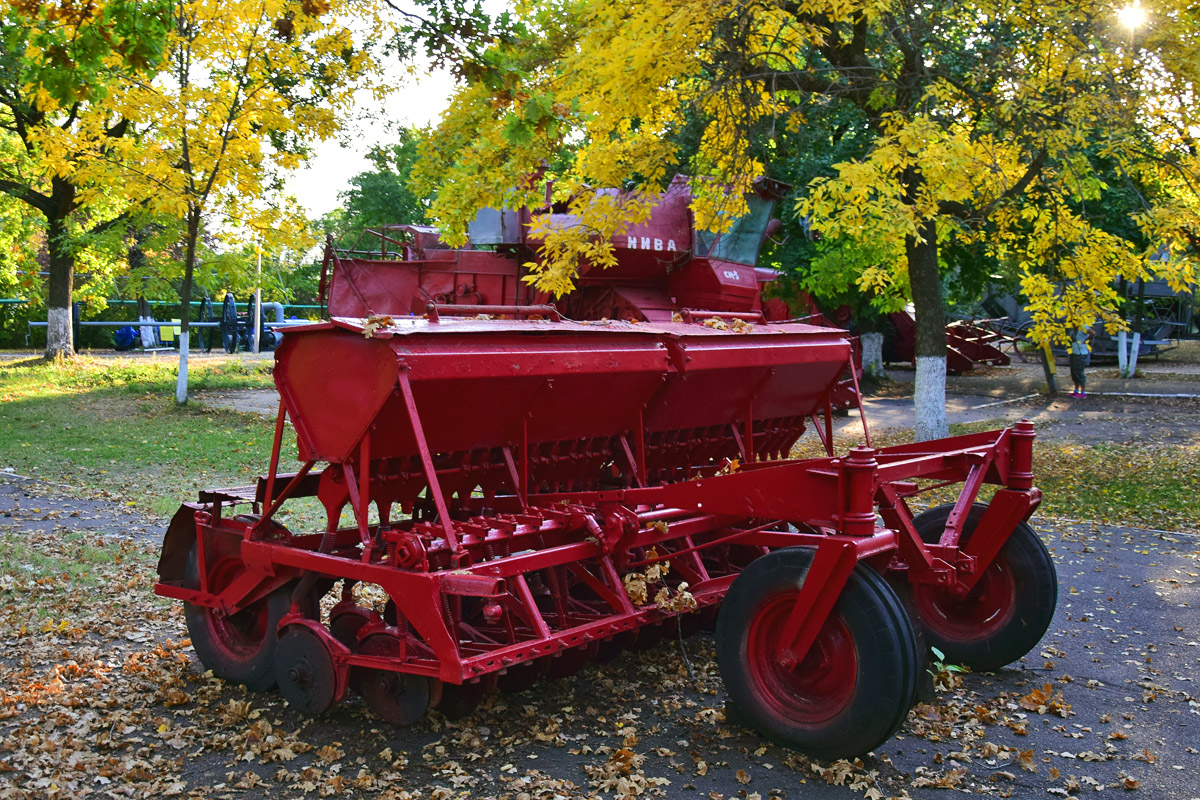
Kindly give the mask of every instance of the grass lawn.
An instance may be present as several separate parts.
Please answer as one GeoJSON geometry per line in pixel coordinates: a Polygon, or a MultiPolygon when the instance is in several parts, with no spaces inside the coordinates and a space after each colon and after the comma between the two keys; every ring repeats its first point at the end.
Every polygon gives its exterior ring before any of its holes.
{"type": "MultiPolygon", "coordinates": [[[[175,363],[165,360],[78,359],[54,363],[35,360],[0,365],[0,431],[4,431],[0,448],[0,467],[60,485],[74,492],[113,497],[152,515],[167,516],[183,501],[195,498],[197,489],[246,484],[267,467],[274,422],[258,416],[208,408],[195,402],[179,408],[174,401],[175,363]]],[[[192,363],[190,390],[271,388],[270,361],[231,360],[192,363]]]]}

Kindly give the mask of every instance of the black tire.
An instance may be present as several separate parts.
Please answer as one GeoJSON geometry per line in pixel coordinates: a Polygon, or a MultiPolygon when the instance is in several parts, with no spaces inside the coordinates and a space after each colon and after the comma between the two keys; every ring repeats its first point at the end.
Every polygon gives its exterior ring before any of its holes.
{"type": "MultiPolygon", "coordinates": [[[[184,603],[184,616],[193,647],[201,663],[222,679],[243,684],[252,691],[261,692],[268,691],[275,687],[274,666],[278,623],[290,608],[290,586],[284,586],[247,608],[231,616],[218,615],[212,608],[184,603]]],[[[219,548],[214,548],[214,552],[208,556],[209,588],[215,594],[239,573],[239,561],[235,555],[220,553],[219,548]]],[[[199,588],[197,545],[193,543],[187,559],[184,584],[190,588],[199,588]]]]}
{"type": "MultiPolygon", "coordinates": [[[[1038,645],[1049,626],[1056,608],[1058,584],[1055,566],[1048,551],[1030,526],[1023,522],[1017,525],[983,576],[966,598],[955,598],[943,587],[921,584],[911,585],[913,604],[927,643],[943,652],[948,663],[965,665],[979,671],[995,670],[1019,659],[1038,645]]],[[[940,538],[952,506],[948,504],[927,511],[914,518],[914,526],[923,541],[933,543],[940,538]]],[[[977,503],[972,506],[963,528],[963,544],[967,542],[987,508],[987,504],[977,503]]]]}
{"type": "Polygon", "coordinates": [[[901,606],[912,622],[917,649],[916,686],[914,704],[935,702],[937,692],[930,659],[931,652],[913,604],[910,586],[905,578],[889,572],[884,577],[900,602],[901,606]]]}
{"type": "Polygon", "coordinates": [[[222,343],[226,353],[232,354],[237,351],[239,343],[239,336],[236,303],[232,294],[227,292],[223,301],[220,331],[222,343]]]}
{"type": "Polygon", "coordinates": [[[1033,327],[1033,321],[1027,321],[1019,327],[1013,337],[1012,351],[1022,363],[1031,363],[1040,360],[1039,349],[1030,337],[1033,327]]]}
{"type": "Polygon", "coordinates": [[[834,759],[863,755],[889,739],[904,721],[915,697],[919,654],[912,623],[895,594],[879,574],[862,564],[856,567],[812,648],[800,665],[790,671],[778,663],[779,635],[814,557],[810,549],[790,548],[770,553],[747,566],[732,585],[719,613],[716,635],[717,662],[736,717],[775,742],[819,758],[834,759]]]}

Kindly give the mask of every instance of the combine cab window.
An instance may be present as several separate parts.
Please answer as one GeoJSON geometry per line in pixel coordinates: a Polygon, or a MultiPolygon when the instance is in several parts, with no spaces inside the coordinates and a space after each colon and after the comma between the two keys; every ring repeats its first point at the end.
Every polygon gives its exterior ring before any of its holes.
{"type": "Polygon", "coordinates": [[[749,212],[735,221],[729,231],[720,235],[707,231],[697,230],[697,255],[708,258],[750,266],[755,266],[775,202],[753,195],[747,198],[749,212]]]}
{"type": "Polygon", "coordinates": [[[520,215],[517,211],[482,208],[478,213],[475,219],[469,224],[468,231],[469,240],[473,246],[519,244],[521,240],[520,215]]]}

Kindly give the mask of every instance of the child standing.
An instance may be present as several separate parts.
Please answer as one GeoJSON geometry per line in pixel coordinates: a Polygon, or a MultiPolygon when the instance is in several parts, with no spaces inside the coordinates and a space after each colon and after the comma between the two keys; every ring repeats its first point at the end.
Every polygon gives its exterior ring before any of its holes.
{"type": "Polygon", "coordinates": [[[1070,374],[1075,387],[1070,397],[1081,398],[1086,398],[1086,379],[1085,370],[1090,360],[1090,343],[1093,335],[1090,325],[1077,328],[1070,346],[1070,374]]]}

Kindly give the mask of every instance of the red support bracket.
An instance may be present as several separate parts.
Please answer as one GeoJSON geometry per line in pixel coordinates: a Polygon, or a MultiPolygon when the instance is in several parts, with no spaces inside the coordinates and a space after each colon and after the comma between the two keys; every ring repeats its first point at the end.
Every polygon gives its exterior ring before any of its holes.
{"type": "Polygon", "coordinates": [[[953,508],[948,516],[944,530],[939,539],[939,546],[957,546],[961,537],[963,525],[982,487],[984,478],[995,459],[996,451],[993,447],[970,466],[962,489],[953,508]]]}
{"type": "Polygon", "coordinates": [[[640,467],[639,463],[628,441],[627,435],[621,434],[619,440],[624,454],[630,467],[633,472],[633,477],[637,487],[641,487],[645,485],[643,471],[640,467]]]}
{"type": "MultiPolygon", "coordinates": [[[[872,441],[865,412],[863,408],[863,399],[854,359],[854,350],[861,345],[856,344],[852,349],[849,367],[857,401],[857,405],[863,429],[864,440],[867,447],[873,447],[872,441]]],[[[862,340],[854,340],[858,343],[862,340]]]]}
{"type": "Polygon", "coordinates": [[[803,582],[790,617],[780,635],[781,648],[779,658],[780,664],[786,669],[794,669],[802,662],[829,616],[858,561],[857,549],[852,542],[831,540],[818,546],[803,582]]]}
{"type": "Polygon", "coordinates": [[[278,470],[284,425],[286,417],[286,408],[281,397],[278,407],[274,436],[267,482],[266,499],[269,505],[274,496],[274,486],[278,470]]]}
{"type": "Polygon", "coordinates": [[[505,461],[513,487],[513,489],[522,507],[526,507],[528,505],[522,477],[518,471],[511,447],[506,445],[502,449],[503,454],[505,461]]]}
{"type": "Polygon", "coordinates": [[[346,475],[346,484],[360,539],[364,547],[363,559],[368,561],[371,549],[371,540],[369,530],[369,495],[363,495],[361,486],[363,482],[355,473],[354,467],[348,462],[342,465],[346,475]]]}
{"type": "MultiPolygon", "coordinates": [[[[315,461],[307,461],[295,475],[278,497],[273,497],[269,491],[266,498],[268,505],[267,510],[262,514],[260,520],[254,525],[246,530],[246,539],[261,539],[261,533],[265,528],[265,523],[270,520],[281,505],[289,498],[296,487],[300,486],[314,465],[315,461]]],[[[271,481],[275,473],[273,468],[268,485],[273,492],[271,481]]]]}
{"type": "Polygon", "coordinates": [[[432,496],[446,540],[455,557],[462,553],[462,547],[458,541],[438,479],[436,470],[423,429],[412,391],[407,368],[400,368],[398,375],[398,383],[404,400],[410,423],[417,446],[427,482],[427,490],[432,496]]]}
{"type": "Polygon", "coordinates": [[[970,572],[960,569],[958,573],[958,582],[953,591],[964,595],[970,591],[990,565],[1017,525],[1027,519],[1041,502],[1041,491],[1035,488],[1027,490],[1002,489],[997,491],[988,506],[987,510],[977,524],[969,540],[961,549],[962,555],[974,566],[970,572]]]}
{"type": "Polygon", "coordinates": [[[953,570],[951,564],[933,556],[913,526],[913,515],[896,484],[886,483],[881,486],[879,508],[885,525],[897,532],[897,548],[901,557],[908,565],[910,582],[945,584],[953,582],[953,570]]]}

